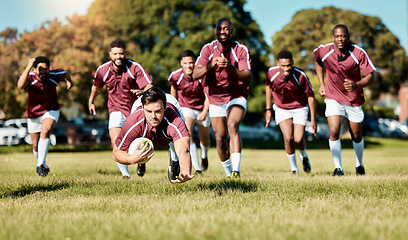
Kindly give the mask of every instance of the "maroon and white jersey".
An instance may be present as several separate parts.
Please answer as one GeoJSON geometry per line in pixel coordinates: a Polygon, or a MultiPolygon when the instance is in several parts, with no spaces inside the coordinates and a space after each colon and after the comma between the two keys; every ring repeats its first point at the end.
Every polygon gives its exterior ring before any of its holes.
{"type": "Polygon", "coordinates": [[[108,101],[107,105],[110,113],[114,111],[121,111],[126,117],[130,114],[130,110],[137,96],[129,90],[134,89],[141,89],[152,82],[151,78],[143,67],[138,63],[127,58],[124,63],[124,70],[116,70],[111,61],[104,63],[98,67],[95,73],[93,81],[93,85],[101,89],[105,84],[108,91],[108,101]]]}
{"type": "MultiPolygon", "coordinates": [[[[234,98],[243,97],[247,99],[249,92],[249,85],[236,79],[230,74],[226,68],[220,68],[216,66],[208,72],[203,79],[204,92],[208,94],[210,104],[219,105],[227,103],[234,98]]],[[[232,42],[232,45],[230,49],[224,49],[223,53],[218,46],[218,40],[215,40],[210,43],[204,45],[196,62],[196,65],[206,66],[216,57],[220,57],[222,53],[229,61],[234,67],[241,71],[246,70],[251,70],[251,58],[249,50],[246,46],[238,42],[232,42]]]]}
{"type": "Polygon", "coordinates": [[[29,72],[27,79],[29,81],[29,85],[25,88],[28,94],[26,114],[26,118],[36,118],[40,117],[45,113],[50,110],[59,110],[60,106],[57,97],[57,92],[56,88],[61,81],[65,81],[65,76],[67,72],[62,69],[49,70],[49,76],[47,80],[43,81],[33,72],[29,72]]]}
{"type": "Polygon", "coordinates": [[[267,73],[265,84],[270,86],[275,105],[280,108],[289,110],[294,109],[301,108],[307,106],[308,102],[306,94],[313,94],[314,91],[310,82],[307,76],[304,71],[294,66],[292,72],[287,78],[282,74],[279,66],[270,67],[267,73]]]}
{"type": "Polygon", "coordinates": [[[321,45],[314,50],[314,57],[316,62],[324,64],[326,71],[326,82],[325,86],[326,98],[334,100],[341,104],[355,106],[360,106],[365,102],[364,97],[363,88],[358,88],[353,91],[349,92],[345,89],[343,84],[346,79],[356,82],[361,81],[361,74],[366,75],[371,73],[376,70],[376,69],[366,52],[360,47],[354,44],[350,45],[348,53],[343,59],[339,53],[335,49],[334,43],[330,43],[325,45],[321,45]]]}
{"type": "Polygon", "coordinates": [[[147,121],[145,117],[143,108],[141,106],[133,113],[127,118],[115,142],[116,145],[119,149],[127,152],[132,141],[140,137],[144,137],[152,140],[154,145],[158,145],[165,146],[171,142],[174,142],[179,139],[185,137],[189,137],[189,132],[176,107],[170,103],[166,103],[166,108],[162,122],[156,127],[151,126],[147,121]]]}
{"type": "Polygon", "coordinates": [[[202,85],[201,80],[193,81],[192,76],[184,73],[183,69],[181,67],[180,69],[173,71],[170,75],[168,79],[171,85],[177,88],[177,94],[178,98],[177,99],[181,107],[184,107],[198,110],[202,110],[204,106],[205,97],[202,85]]]}

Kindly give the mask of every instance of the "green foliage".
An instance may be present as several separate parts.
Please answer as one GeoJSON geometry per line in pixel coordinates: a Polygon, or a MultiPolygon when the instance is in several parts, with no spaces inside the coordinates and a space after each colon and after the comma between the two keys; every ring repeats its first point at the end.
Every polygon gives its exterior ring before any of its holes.
{"type": "Polygon", "coordinates": [[[291,22],[273,36],[273,45],[271,49],[274,56],[277,56],[278,52],[284,49],[290,50],[294,55],[295,65],[305,69],[314,68],[313,50],[320,44],[324,44],[332,42],[332,30],[335,25],[340,24],[345,24],[349,29],[352,42],[357,44],[365,49],[372,60],[377,69],[376,77],[371,88],[371,97],[375,99],[378,98],[381,92],[389,92],[395,95],[399,89],[400,84],[408,78],[408,59],[404,50],[399,43],[398,39],[389,31],[379,18],[363,15],[356,12],[339,9],[332,7],[327,7],[319,10],[311,9],[300,11],[293,18],[291,22]]]}

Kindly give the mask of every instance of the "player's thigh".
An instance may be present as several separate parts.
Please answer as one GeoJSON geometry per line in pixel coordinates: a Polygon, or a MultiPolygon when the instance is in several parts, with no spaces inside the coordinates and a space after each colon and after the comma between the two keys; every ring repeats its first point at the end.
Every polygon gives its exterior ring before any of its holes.
{"type": "Polygon", "coordinates": [[[283,136],[286,141],[292,139],[293,137],[293,122],[291,118],[287,119],[286,119],[280,122],[279,125],[280,128],[283,136]]]}
{"type": "Polygon", "coordinates": [[[226,128],[226,117],[212,117],[210,118],[211,122],[211,125],[213,130],[216,137],[216,138],[221,137],[226,137],[227,133],[226,128]]]}
{"type": "Polygon", "coordinates": [[[293,132],[294,140],[297,143],[303,141],[303,139],[305,131],[305,125],[295,124],[293,124],[294,134],[293,132]]]}

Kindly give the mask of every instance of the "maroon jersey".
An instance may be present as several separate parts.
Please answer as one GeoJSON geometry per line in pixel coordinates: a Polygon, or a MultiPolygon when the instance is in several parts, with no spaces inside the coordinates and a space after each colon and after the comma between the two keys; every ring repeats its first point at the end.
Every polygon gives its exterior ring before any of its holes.
{"type": "Polygon", "coordinates": [[[156,127],[151,126],[146,120],[142,106],[141,106],[133,113],[127,118],[115,142],[116,145],[119,149],[127,152],[132,141],[140,137],[144,137],[152,140],[154,145],[160,145],[164,146],[179,139],[183,137],[189,137],[189,132],[176,107],[170,103],[166,103],[166,108],[162,122],[156,127]]]}
{"type": "Polygon", "coordinates": [[[185,74],[182,68],[174,71],[169,76],[168,80],[173,86],[177,88],[177,93],[178,99],[177,99],[181,107],[184,107],[198,110],[202,110],[204,106],[205,97],[201,83],[201,80],[193,81],[191,75],[185,74]]]}
{"type": "Polygon", "coordinates": [[[93,81],[93,85],[101,89],[105,84],[108,91],[108,101],[107,105],[110,113],[114,111],[121,111],[126,117],[130,114],[130,110],[137,96],[129,90],[134,89],[141,89],[152,82],[151,78],[140,64],[129,59],[126,59],[124,63],[124,69],[116,70],[111,61],[101,65],[96,70],[93,81]]]}
{"type": "Polygon", "coordinates": [[[356,106],[360,106],[365,102],[363,90],[362,88],[357,88],[356,90],[349,92],[345,89],[343,84],[346,79],[356,82],[361,81],[361,74],[366,75],[372,73],[376,69],[364,49],[354,44],[350,45],[348,53],[344,58],[341,58],[339,53],[335,50],[334,43],[330,43],[325,45],[321,45],[314,50],[314,57],[316,62],[323,63],[326,69],[326,82],[325,86],[326,98],[335,100],[341,104],[356,106]]]}
{"type": "Polygon", "coordinates": [[[51,71],[50,69],[48,79],[43,81],[33,72],[29,72],[27,78],[30,84],[25,88],[28,94],[26,114],[26,118],[36,118],[40,117],[45,113],[50,110],[59,110],[60,106],[57,97],[57,92],[56,88],[61,81],[65,81],[65,76],[67,72],[62,69],[56,69],[51,71]]]}
{"type": "Polygon", "coordinates": [[[268,70],[266,79],[265,84],[269,86],[272,90],[272,95],[274,100],[274,104],[278,107],[284,109],[295,109],[305,107],[308,103],[307,97],[306,93],[313,94],[313,89],[311,84],[307,76],[304,71],[294,66],[292,72],[287,78],[282,74],[279,66],[274,66],[268,70]]]}
{"type": "MultiPolygon", "coordinates": [[[[226,68],[220,68],[216,66],[207,73],[203,80],[204,91],[209,97],[210,104],[217,105],[224,104],[235,98],[242,97],[247,98],[249,94],[249,85],[236,79],[230,74],[226,68]]],[[[220,57],[222,53],[229,61],[234,67],[241,71],[246,70],[251,70],[251,58],[249,50],[246,46],[238,42],[233,42],[233,43],[230,49],[225,49],[223,53],[218,46],[218,40],[215,40],[210,43],[204,45],[197,60],[196,65],[206,66],[211,62],[214,57],[220,57]]]]}

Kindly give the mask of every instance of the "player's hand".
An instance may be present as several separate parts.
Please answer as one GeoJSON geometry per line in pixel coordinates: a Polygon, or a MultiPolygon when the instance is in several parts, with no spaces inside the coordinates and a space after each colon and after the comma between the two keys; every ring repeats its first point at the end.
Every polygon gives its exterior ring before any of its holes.
{"type": "Polygon", "coordinates": [[[67,90],[71,89],[73,85],[72,82],[68,81],[67,82],[67,90]]]}
{"type": "Polygon", "coordinates": [[[217,65],[222,68],[227,68],[229,64],[229,63],[228,59],[224,57],[223,53],[221,53],[221,57],[218,58],[218,62],[217,65]]]}
{"type": "Polygon", "coordinates": [[[318,91],[319,95],[324,96],[325,96],[325,87],[326,86],[322,85],[320,86],[318,91]]]}
{"type": "Polygon", "coordinates": [[[94,104],[92,103],[90,103],[88,107],[89,107],[89,111],[91,115],[96,115],[96,109],[94,104]]]}
{"type": "Polygon", "coordinates": [[[207,115],[206,113],[202,112],[201,112],[197,115],[196,119],[199,121],[204,121],[207,115]]]}
{"type": "Polygon", "coordinates": [[[141,143],[142,145],[142,142],[138,142],[140,143],[136,146],[136,150],[134,151],[133,155],[130,156],[130,163],[133,164],[140,163],[144,163],[148,161],[153,157],[154,153],[153,147],[149,144],[145,144],[143,148],[140,150],[138,150],[140,146],[141,143]]]}
{"type": "Polygon", "coordinates": [[[271,120],[271,115],[272,115],[271,111],[267,110],[269,111],[266,111],[265,116],[265,120],[266,122],[265,127],[269,127],[271,120]]]}
{"type": "Polygon", "coordinates": [[[34,63],[36,59],[37,58],[32,58],[28,59],[27,69],[28,68],[32,69],[30,68],[32,68],[34,63]]]}
{"type": "Polygon", "coordinates": [[[177,179],[175,180],[171,180],[172,183],[183,183],[192,179],[196,176],[192,175],[191,175],[187,173],[180,173],[180,175],[176,177],[177,179]]]}
{"type": "Polygon", "coordinates": [[[143,93],[143,91],[139,89],[130,89],[130,91],[138,97],[143,93]]]}
{"type": "Polygon", "coordinates": [[[356,82],[348,80],[349,79],[345,79],[345,82],[343,84],[346,90],[350,92],[350,91],[354,91],[358,87],[356,82]]]}
{"type": "Polygon", "coordinates": [[[317,134],[317,128],[316,121],[312,120],[314,121],[310,121],[310,127],[311,127],[313,131],[313,134],[316,138],[317,134]]]}

